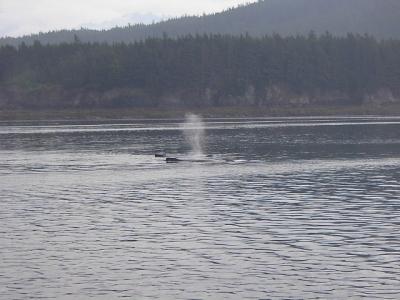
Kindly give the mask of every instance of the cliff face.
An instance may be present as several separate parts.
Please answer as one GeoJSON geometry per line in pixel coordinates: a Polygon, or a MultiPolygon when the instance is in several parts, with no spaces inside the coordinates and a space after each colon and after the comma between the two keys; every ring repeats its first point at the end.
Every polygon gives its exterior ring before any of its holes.
{"type": "Polygon", "coordinates": [[[389,89],[382,89],[374,93],[359,96],[349,95],[339,92],[315,92],[311,94],[299,94],[281,86],[274,86],[266,87],[263,93],[256,94],[254,87],[250,86],[242,96],[227,95],[220,98],[218,91],[208,88],[203,91],[182,90],[173,94],[155,96],[146,94],[142,91],[128,88],[111,89],[106,91],[86,90],[82,89],[68,90],[56,86],[31,89],[22,89],[18,87],[0,87],[0,110],[15,109],[56,109],[79,108],[128,108],[165,107],[172,108],[199,107],[203,108],[214,107],[244,106],[255,107],[291,107],[320,105],[328,107],[334,105],[383,105],[400,103],[400,97],[393,94],[389,89]]]}

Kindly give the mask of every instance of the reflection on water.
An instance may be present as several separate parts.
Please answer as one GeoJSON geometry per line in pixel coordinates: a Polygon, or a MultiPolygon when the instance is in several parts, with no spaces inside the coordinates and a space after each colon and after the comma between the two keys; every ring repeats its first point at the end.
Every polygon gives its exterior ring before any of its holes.
{"type": "Polygon", "coordinates": [[[0,299],[115,299],[124,297],[134,299],[280,299],[319,298],[326,299],[367,298],[398,299],[400,271],[400,119],[349,119],[243,120],[215,120],[207,123],[207,152],[213,155],[208,162],[168,164],[152,155],[160,149],[178,155],[189,150],[179,129],[179,124],[172,122],[137,122],[133,124],[79,125],[65,125],[43,124],[39,127],[7,124],[0,128],[0,299]]]}

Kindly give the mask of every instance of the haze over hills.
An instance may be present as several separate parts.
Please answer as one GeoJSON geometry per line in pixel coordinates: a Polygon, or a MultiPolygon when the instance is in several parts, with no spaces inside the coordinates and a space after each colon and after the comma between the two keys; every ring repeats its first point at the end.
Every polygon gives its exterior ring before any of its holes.
{"type": "Polygon", "coordinates": [[[190,34],[201,34],[206,33],[239,35],[247,33],[254,36],[262,36],[268,34],[278,33],[284,36],[300,34],[307,34],[311,31],[321,34],[328,31],[334,35],[345,35],[349,33],[369,34],[379,38],[400,38],[400,1],[396,0],[265,0],[230,9],[223,12],[210,15],[182,17],[148,25],[140,24],[124,27],[119,27],[108,30],[92,30],[88,29],[55,31],[16,38],[0,38],[0,45],[10,44],[17,45],[23,42],[31,45],[36,39],[45,44],[55,44],[65,42],[73,42],[76,35],[83,42],[105,42],[109,43],[122,42],[129,43],[151,37],[161,37],[165,34],[171,37],[175,37],[190,34]]]}

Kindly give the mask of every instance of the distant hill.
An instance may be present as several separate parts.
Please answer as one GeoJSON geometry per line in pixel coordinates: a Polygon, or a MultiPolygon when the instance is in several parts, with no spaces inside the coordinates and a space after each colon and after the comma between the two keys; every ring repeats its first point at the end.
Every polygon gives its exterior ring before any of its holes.
{"type": "Polygon", "coordinates": [[[278,33],[284,36],[300,34],[307,34],[311,31],[321,34],[327,31],[335,35],[345,35],[349,32],[363,34],[367,33],[378,38],[400,38],[400,0],[266,0],[234,8],[219,13],[200,16],[190,16],[173,19],[149,25],[140,24],[126,27],[119,27],[102,31],[85,29],[77,30],[65,30],[39,34],[17,38],[0,38],[0,45],[10,44],[17,45],[23,42],[31,45],[35,39],[46,44],[55,44],[65,42],[73,42],[76,36],[83,42],[105,42],[109,43],[122,42],[132,42],[150,37],[160,37],[166,34],[171,37],[175,37],[190,34],[201,34],[206,33],[239,35],[247,33],[254,36],[260,36],[268,34],[278,33]]]}

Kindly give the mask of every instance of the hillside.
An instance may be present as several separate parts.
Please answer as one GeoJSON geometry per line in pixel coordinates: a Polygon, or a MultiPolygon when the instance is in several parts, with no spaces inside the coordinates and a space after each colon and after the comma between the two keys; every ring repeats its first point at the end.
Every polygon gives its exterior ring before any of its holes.
{"type": "Polygon", "coordinates": [[[205,33],[238,35],[248,33],[254,36],[262,36],[268,34],[278,33],[284,36],[300,34],[307,34],[311,31],[321,34],[327,31],[335,35],[345,35],[349,32],[363,34],[367,33],[378,38],[400,38],[400,1],[396,0],[265,0],[210,15],[182,17],[148,25],[142,24],[99,31],[86,29],[76,30],[67,30],[45,33],[17,38],[6,38],[0,39],[0,45],[8,44],[17,45],[23,41],[28,44],[32,44],[35,39],[44,44],[55,44],[63,42],[73,42],[75,34],[82,42],[106,42],[110,43],[121,42],[132,42],[150,37],[161,37],[164,33],[171,37],[183,36],[188,34],[205,33]]]}
{"type": "Polygon", "coordinates": [[[42,45],[37,41],[33,46],[9,47],[0,47],[0,109],[122,108],[127,107],[153,108],[168,107],[226,107],[241,106],[264,107],[350,105],[400,103],[400,40],[378,41],[368,36],[350,35],[340,38],[327,34],[318,37],[314,34],[283,38],[278,35],[256,38],[249,36],[235,37],[226,35],[192,36],[176,39],[165,38],[148,40],[130,45],[122,44],[114,45],[79,43],[56,45],[42,45]]]}

